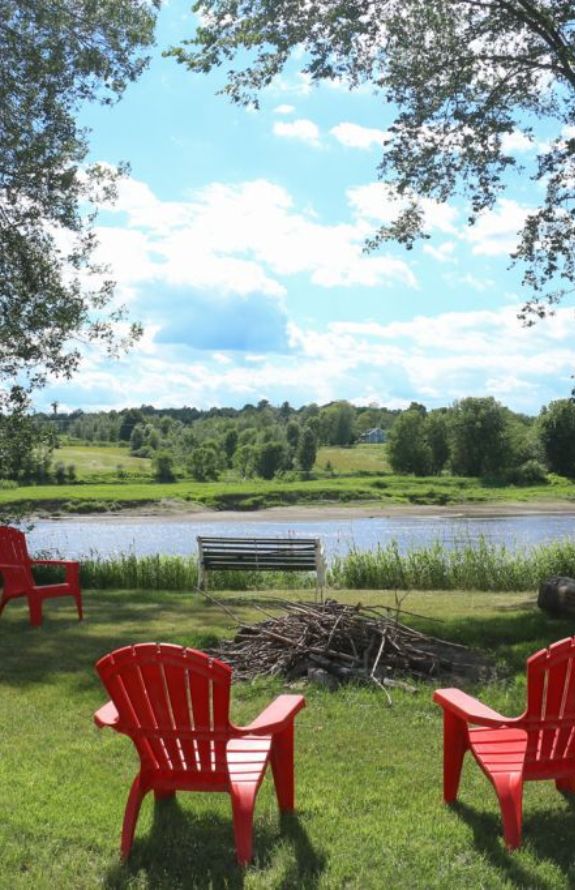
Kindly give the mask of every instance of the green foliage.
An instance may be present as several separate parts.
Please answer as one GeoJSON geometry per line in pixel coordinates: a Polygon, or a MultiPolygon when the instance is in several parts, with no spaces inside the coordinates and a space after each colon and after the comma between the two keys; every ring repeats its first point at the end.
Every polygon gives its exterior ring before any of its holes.
{"type": "Polygon", "coordinates": [[[287,457],[286,447],[282,442],[274,441],[269,441],[261,444],[257,449],[255,459],[255,466],[257,474],[263,478],[269,480],[273,478],[279,470],[285,466],[287,457]]]}
{"type": "Polygon", "coordinates": [[[227,78],[221,91],[236,102],[257,104],[257,97],[294,59],[311,82],[334,81],[355,88],[365,84],[382,95],[382,105],[396,117],[385,125],[386,137],[379,172],[397,206],[397,217],[379,230],[369,243],[373,247],[390,238],[411,247],[416,237],[429,237],[421,197],[443,202],[461,192],[469,199],[471,225],[482,211],[493,207],[501,192],[508,172],[521,166],[505,144],[507,135],[518,132],[531,141],[538,155],[533,176],[540,184],[541,203],[527,214],[514,257],[525,264],[524,284],[531,288],[533,299],[525,308],[525,315],[532,320],[545,312],[545,300],[552,304],[562,294],[553,289],[575,283],[575,216],[570,212],[575,198],[573,171],[575,140],[568,127],[575,122],[575,17],[571,1],[494,0],[488,3],[471,0],[415,0],[364,2],[285,0],[265,4],[257,0],[198,0],[194,6],[202,21],[194,36],[169,52],[190,70],[204,74],[225,63],[227,78]],[[544,144],[535,140],[532,124],[542,120],[547,137],[544,144]]]}
{"type": "MultiPolygon", "coordinates": [[[[140,52],[152,43],[156,5],[140,0],[63,0],[41,3],[25,0],[0,0],[0,105],[3,110],[0,131],[0,243],[2,275],[0,326],[0,378],[10,385],[22,386],[25,390],[44,385],[48,375],[71,376],[80,362],[80,350],[72,344],[80,337],[103,341],[113,350],[118,346],[116,322],[124,315],[121,310],[106,311],[113,297],[113,285],[91,258],[95,244],[93,229],[94,214],[86,211],[87,204],[93,207],[113,196],[116,176],[107,167],[83,164],[88,152],[85,130],[78,127],[74,116],[87,100],[111,103],[140,73],[146,63],[140,52]]],[[[128,342],[140,332],[136,326],[131,330],[128,342]]],[[[15,395],[7,388],[5,398],[15,395]]]]}
{"type": "Polygon", "coordinates": [[[153,461],[154,474],[155,478],[158,482],[172,482],[176,480],[173,456],[169,452],[163,451],[159,451],[154,454],[153,461]]]}
{"type": "Polygon", "coordinates": [[[222,463],[219,451],[216,444],[212,442],[201,445],[193,450],[188,459],[186,466],[192,477],[198,481],[204,482],[216,480],[219,476],[222,467],[222,463]]]}
{"type": "Polygon", "coordinates": [[[450,414],[449,426],[450,446],[450,462],[453,472],[458,475],[473,476],[498,476],[504,471],[510,461],[509,434],[509,423],[506,409],[491,397],[486,398],[466,398],[455,403],[450,414]]]}
{"type": "Polygon", "coordinates": [[[27,414],[23,408],[13,409],[8,413],[0,413],[0,472],[3,477],[19,482],[39,482],[48,481],[50,477],[50,465],[54,442],[51,429],[40,423],[34,415],[27,414]]]}
{"type": "Polygon", "coordinates": [[[307,426],[303,431],[296,452],[296,459],[301,469],[305,472],[309,472],[315,464],[317,452],[317,445],[316,438],[312,430],[307,426]]]}
{"type": "Polygon", "coordinates": [[[319,432],[322,444],[344,446],[351,444],[355,438],[355,419],[356,415],[354,407],[346,401],[338,401],[321,409],[319,415],[319,432]]]}
{"type": "Polygon", "coordinates": [[[387,445],[387,452],[389,461],[393,470],[400,473],[410,473],[420,476],[429,475],[432,469],[433,459],[433,453],[425,434],[426,426],[426,416],[418,410],[408,410],[401,414],[395,422],[389,434],[387,445]]]}
{"type": "Polygon", "coordinates": [[[548,476],[546,467],[539,461],[533,459],[525,462],[517,467],[511,468],[505,475],[505,481],[511,484],[520,485],[525,485],[548,484],[548,476]]]}
{"type": "Polygon", "coordinates": [[[575,403],[571,400],[565,399],[552,402],[541,414],[539,420],[540,435],[550,469],[554,472],[571,477],[575,476],[575,403]]]}

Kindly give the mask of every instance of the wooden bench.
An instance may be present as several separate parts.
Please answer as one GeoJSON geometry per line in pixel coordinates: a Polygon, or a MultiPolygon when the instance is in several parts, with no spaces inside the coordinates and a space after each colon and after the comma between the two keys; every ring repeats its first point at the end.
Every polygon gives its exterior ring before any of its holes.
{"type": "Polygon", "coordinates": [[[286,571],[316,571],[317,585],[321,590],[325,585],[326,568],[322,544],[320,538],[277,538],[211,537],[197,536],[198,554],[198,586],[202,589],[206,589],[208,571],[213,570],[286,571]]]}

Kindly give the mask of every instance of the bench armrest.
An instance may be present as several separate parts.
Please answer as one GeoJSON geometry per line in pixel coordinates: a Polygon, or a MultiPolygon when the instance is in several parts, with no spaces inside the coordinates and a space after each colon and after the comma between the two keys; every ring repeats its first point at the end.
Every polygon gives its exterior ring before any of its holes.
{"type": "Polygon", "coordinates": [[[445,710],[453,714],[468,723],[489,727],[498,727],[510,725],[516,722],[515,718],[507,718],[485,705],[475,698],[456,688],[447,688],[434,691],[433,700],[445,710]]]}
{"type": "Polygon", "coordinates": [[[66,560],[44,559],[32,559],[31,562],[34,565],[49,565],[69,567],[72,566],[79,566],[79,562],[75,560],[66,560]]]}
{"type": "Polygon", "coordinates": [[[259,716],[246,727],[235,727],[240,734],[270,735],[281,732],[292,723],[297,713],[305,707],[305,698],[301,695],[284,694],[279,696],[261,712],[259,716]]]}
{"type": "Polygon", "coordinates": [[[119,715],[115,705],[112,701],[109,701],[96,711],[93,718],[96,725],[100,728],[109,727],[115,729],[119,721],[119,715]]]}

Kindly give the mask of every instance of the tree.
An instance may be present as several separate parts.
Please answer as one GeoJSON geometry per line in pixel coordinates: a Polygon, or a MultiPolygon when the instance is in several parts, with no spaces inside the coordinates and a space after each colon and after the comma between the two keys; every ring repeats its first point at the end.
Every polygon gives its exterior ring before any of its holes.
{"type": "MultiPolygon", "coordinates": [[[[25,392],[44,384],[48,375],[69,377],[79,365],[78,339],[104,341],[112,351],[124,344],[115,335],[124,311],[110,308],[114,285],[105,278],[105,270],[93,263],[95,213],[85,212],[86,202],[95,204],[113,196],[116,172],[101,166],[82,166],[87,154],[86,131],[78,127],[74,116],[86,100],[111,104],[140,73],[146,62],[140,51],[152,43],[157,0],[49,0],[0,0],[0,105],[3,114],[0,129],[0,380],[4,402],[19,394],[10,391],[16,379],[25,392]]],[[[139,333],[137,326],[131,327],[126,343],[139,333]]]]}
{"type": "Polygon", "coordinates": [[[159,482],[171,482],[175,481],[175,477],[174,460],[172,454],[166,451],[158,451],[154,453],[153,462],[154,478],[159,482]]]}
{"type": "Polygon", "coordinates": [[[0,478],[19,482],[44,481],[48,480],[51,455],[53,448],[52,430],[48,425],[39,423],[38,419],[26,412],[24,403],[19,407],[9,413],[0,413],[0,478]]]}
{"type": "Polygon", "coordinates": [[[320,420],[321,436],[324,443],[331,445],[347,446],[353,442],[355,434],[355,420],[356,412],[354,406],[346,401],[338,401],[321,409],[320,414],[320,420]]]}
{"type": "Polygon", "coordinates": [[[295,421],[292,420],[287,423],[286,430],[286,439],[290,448],[293,450],[297,449],[301,434],[301,426],[295,421]]]}
{"type": "Polygon", "coordinates": [[[518,131],[534,143],[532,125],[537,119],[544,120],[548,138],[538,146],[538,163],[533,176],[541,186],[542,203],[527,216],[513,257],[525,263],[524,280],[533,297],[525,306],[524,317],[531,321],[562,296],[562,288],[575,285],[575,135],[570,127],[575,123],[575,8],[571,0],[338,0],[311,3],[306,0],[278,0],[270,4],[257,0],[197,0],[194,9],[202,18],[195,36],[169,52],[194,72],[206,73],[226,62],[228,77],[221,91],[236,102],[257,104],[257,93],[296,58],[312,81],[343,81],[352,89],[367,83],[382,95],[394,120],[387,128],[379,172],[399,201],[398,216],[371,239],[371,248],[391,237],[411,247],[418,236],[426,236],[422,196],[443,202],[456,193],[466,194],[470,202],[469,220],[472,225],[481,211],[492,207],[504,187],[504,173],[519,165],[506,146],[506,137],[518,131]],[[230,69],[229,60],[235,58],[240,65],[230,69]]]}
{"type": "Polygon", "coordinates": [[[221,462],[217,447],[214,443],[207,442],[197,446],[188,458],[187,467],[193,478],[199,481],[214,481],[218,478],[221,468],[221,462]]]}
{"type": "Polygon", "coordinates": [[[438,409],[427,414],[424,427],[425,437],[429,445],[431,453],[431,464],[430,469],[433,474],[437,474],[441,472],[447,464],[449,457],[449,425],[448,412],[444,409],[438,409]]]}
{"type": "Polygon", "coordinates": [[[230,428],[226,433],[223,439],[223,449],[225,453],[228,467],[232,467],[233,457],[238,444],[238,431],[234,428],[230,428]]]}
{"type": "Polygon", "coordinates": [[[554,472],[571,477],[575,476],[575,404],[570,399],[564,399],[551,402],[541,414],[538,422],[541,440],[545,451],[545,455],[550,468],[554,472]]]}
{"type": "Polygon", "coordinates": [[[425,435],[426,417],[422,412],[416,409],[412,409],[404,412],[398,417],[390,431],[387,443],[387,455],[392,468],[395,472],[404,473],[410,473],[420,476],[428,475],[431,471],[432,463],[432,452],[425,435]]]}
{"type": "Polygon", "coordinates": [[[286,459],[286,447],[281,441],[267,441],[256,447],[256,462],[255,467],[257,474],[265,479],[272,479],[279,469],[283,469],[286,459]]]}
{"type": "Polygon", "coordinates": [[[313,467],[315,463],[317,452],[317,442],[315,434],[311,428],[307,427],[304,429],[296,451],[296,458],[299,465],[304,472],[309,472],[313,467]]]}
{"type": "Polygon", "coordinates": [[[450,413],[450,461],[452,470],[456,474],[466,476],[499,476],[509,464],[512,458],[510,439],[509,417],[506,409],[492,397],[480,398],[469,397],[455,403],[450,413]]]}

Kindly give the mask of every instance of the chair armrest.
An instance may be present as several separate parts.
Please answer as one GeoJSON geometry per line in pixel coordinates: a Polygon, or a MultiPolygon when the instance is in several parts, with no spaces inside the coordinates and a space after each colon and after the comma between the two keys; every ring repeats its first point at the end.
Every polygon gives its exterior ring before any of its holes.
{"type": "Polygon", "coordinates": [[[290,725],[299,711],[305,707],[305,698],[301,695],[284,694],[279,696],[261,712],[259,716],[246,727],[235,727],[240,734],[268,735],[280,732],[290,725]]]}
{"type": "Polygon", "coordinates": [[[112,701],[109,701],[96,711],[93,718],[96,725],[100,728],[108,727],[112,728],[116,728],[119,721],[119,715],[115,705],[112,701]]]}
{"type": "Polygon", "coordinates": [[[432,699],[444,709],[457,716],[469,723],[490,727],[498,727],[515,723],[515,718],[507,718],[485,705],[475,698],[456,688],[436,689],[432,699]]]}

